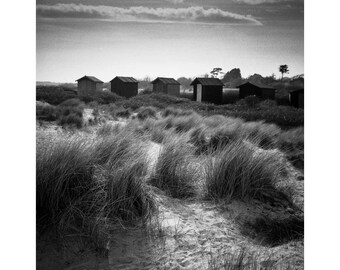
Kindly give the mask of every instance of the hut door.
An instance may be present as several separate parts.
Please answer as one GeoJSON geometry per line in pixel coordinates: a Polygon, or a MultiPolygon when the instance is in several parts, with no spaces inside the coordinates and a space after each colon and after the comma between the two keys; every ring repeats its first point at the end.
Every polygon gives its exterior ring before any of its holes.
{"type": "Polygon", "coordinates": [[[200,102],[202,101],[202,86],[201,84],[197,84],[197,94],[196,96],[197,100],[195,101],[200,102]]]}

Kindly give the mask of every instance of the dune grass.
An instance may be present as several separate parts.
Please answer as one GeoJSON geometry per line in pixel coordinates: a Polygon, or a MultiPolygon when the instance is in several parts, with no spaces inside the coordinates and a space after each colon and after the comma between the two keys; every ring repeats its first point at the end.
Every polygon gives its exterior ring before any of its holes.
{"type": "Polygon", "coordinates": [[[208,158],[208,164],[206,169],[207,193],[207,197],[215,199],[224,199],[228,200],[235,199],[241,199],[248,200],[253,199],[264,200],[272,195],[275,190],[275,184],[279,179],[284,169],[284,165],[275,153],[263,155],[257,155],[254,148],[250,147],[242,140],[238,140],[232,142],[224,147],[219,148],[214,155],[208,158]]]}
{"type": "Polygon", "coordinates": [[[286,243],[290,241],[295,240],[303,239],[304,235],[304,221],[302,217],[294,216],[290,216],[282,219],[266,217],[262,216],[263,217],[258,217],[253,221],[248,221],[241,225],[241,229],[242,233],[255,239],[259,244],[268,246],[272,247],[286,243]]]}
{"type": "Polygon", "coordinates": [[[41,232],[53,230],[63,236],[72,233],[82,234],[98,242],[99,235],[103,235],[103,231],[107,232],[107,224],[128,224],[132,225],[138,222],[147,222],[156,209],[156,205],[151,190],[144,182],[145,172],[147,167],[147,163],[143,146],[137,138],[123,132],[114,135],[94,137],[76,135],[61,137],[53,136],[37,144],[37,160],[36,164],[37,174],[37,196],[36,200],[37,214],[37,231],[41,232]]]}
{"type": "Polygon", "coordinates": [[[258,252],[254,252],[250,251],[246,248],[242,248],[234,253],[228,254],[222,256],[220,255],[216,257],[211,257],[208,262],[208,269],[215,270],[288,270],[295,269],[292,265],[273,258],[273,254],[268,252],[265,254],[261,254],[258,252]]]}
{"type": "Polygon", "coordinates": [[[150,106],[148,107],[143,107],[138,110],[137,117],[138,119],[143,121],[144,120],[148,118],[156,118],[157,111],[155,107],[150,106]]]}
{"type": "Polygon", "coordinates": [[[195,182],[197,179],[197,175],[195,167],[191,162],[193,158],[193,149],[179,137],[167,140],[159,157],[155,166],[155,170],[150,180],[150,183],[158,188],[164,190],[169,195],[176,198],[186,198],[194,196],[196,192],[195,189],[195,182]]]}

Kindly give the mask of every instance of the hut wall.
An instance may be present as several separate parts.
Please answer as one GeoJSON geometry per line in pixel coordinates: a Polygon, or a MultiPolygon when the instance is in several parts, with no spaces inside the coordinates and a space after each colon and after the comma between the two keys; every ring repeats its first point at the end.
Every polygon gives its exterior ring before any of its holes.
{"type": "Polygon", "coordinates": [[[299,93],[298,96],[298,108],[304,108],[304,93],[299,93]]]}
{"type": "Polygon", "coordinates": [[[275,99],[275,90],[267,89],[262,89],[262,93],[261,98],[266,99],[275,99]]]}
{"type": "Polygon", "coordinates": [[[242,99],[246,97],[247,96],[251,95],[255,95],[259,96],[258,91],[256,86],[248,85],[242,85],[244,86],[240,86],[239,94],[239,98],[242,99]]]}
{"type": "MultiPolygon", "coordinates": [[[[82,81],[78,81],[78,94],[83,96],[90,95],[94,93],[96,89],[96,83],[89,80],[80,80],[82,81]]],[[[102,83],[101,84],[102,86],[102,83]]]]}
{"type": "Polygon", "coordinates": [[[218,104],[220,104],[222,103],[223,93],[223,87],[221,86],[202,86],[202,101],[218,104]]]}
{"type": "Polygon", "coordinates": [[[95,84],[95,89],[94,87],[95,91],[102,91],[103,87],[103,83],[98,82],[96,83],[95,84]]]}
{"type": "Polygon", "coordinates": [[[158,83],[154,83],[153,86],[153,91],[157,93],[165,93],[165,85],[160,82],[156,82],[158,83]]]}
{"type": "Polygon", "coordinates": [[[167,85],[167,91],[166,93],[170,95],[176,96],[180,96],[180,85],[167,85]]]}

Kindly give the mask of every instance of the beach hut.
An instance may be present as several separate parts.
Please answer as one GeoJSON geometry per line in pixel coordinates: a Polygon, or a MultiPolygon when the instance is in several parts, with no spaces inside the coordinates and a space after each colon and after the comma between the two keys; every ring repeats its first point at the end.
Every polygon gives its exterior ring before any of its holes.
{"type": "Polygon", "coordinates": [[[224,85],[222,81],[217,78],[195,78],[195,79],[191,84],[193,87],[193,100],[199,102],[209,102],[217,104],[221,104],[222,103],[223,93],[223,87],[224,85]]]}
{"type": "Polygon", "coordinates": [[[157,77],[154,81],[150,82],[153,84],[153,92],[158,93],[164,93],[169,95],[178,96],[180,95],[180,83],[176,80],[172,78],[157,77]]]}
{"type": "Polygon", "coordinates": [[[128,77],[116,76],[115,78],[110,81],[111,85],[111,92],[112,92],[124,97],[129,98],[138,94],[138,81],[132,77],[128,77]]]}
{"type": "Polygon", "coordinates": [[[103,87],[103,81],[102,81],[97,78],[93,76],[89,76],[85,75],[85,76],[75,81],[79,82],[78,83],[78,95],[83,96],[91,95],[95,93],[97,91],[101,91],[103,87]]]}
{"type": "Polygon", "coordinates": [[[275,88],[259,84],[252,83],[248,82],[245,83],[238,86],[239,90],[239,98],[242,99],[248,96],[254,95],[261,99],[275,99],[275,92],[276,92],[275,88]]]}
{"type": "Polygon", "coordinates": [[[289,101],[292,106],[299,108],[304,108],[304,89],[300,89],[296,90],[290,91],[289,96],[289,101]]]}

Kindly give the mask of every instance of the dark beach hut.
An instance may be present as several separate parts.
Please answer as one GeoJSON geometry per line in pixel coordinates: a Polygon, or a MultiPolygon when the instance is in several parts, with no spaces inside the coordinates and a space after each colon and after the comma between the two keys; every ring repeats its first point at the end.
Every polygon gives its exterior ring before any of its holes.
{"type": "Polygon", "coordinates": [[[84,96],[93,94],[97,91],[102,91],[103,85],[103,81],[102,81],[97,78],[93,76],[89,76],[85,75],[85,76],[75,81],[79,82],[78,83],[78,95],[84,96]]]}
{"type": "Polygon", "coordinates": [[[153,92],[159,93],[163,93],[175,96],[179,96],[180,94],[180,83],[176,80],[172,78],[157,77],[154,81],[150,82],[153,84],[153,92]]]}
{"type": "Polygon", "coordinates": [[[276,92],[275,88],[274,88],[264,85],[257,84],[253,83],[247,82],[238,86],[239,90],[239,98],[242,99],[248,96],[254,95],[261,99],[275,99],[275,92],[276,92]]]}
{"type": "Polygon", "coordinates": [[[299,108],[304,108],[304,89],[300,89],[296,90],[290,91],[289,96],[289,101],[292,106],[299,108]]]}
{"type": "Polygon", "coordinates": [[[190,84],[194,86],[193,100],[199,102],[209,102],[217,104],[221,104],[222,103],[223,95],[223,87],[224,85],[222,81],[217,78],[195,78],[195,80],[190,84]]]}
{"type": "Polygon", "coordinates": [[[115,93],[121,96],[128,98],[134,96],[138,95],[138,81],[132,77],[128,77],[116,76],[115,78],[110,81],[111,85],[111,92],[115,93]]]}

